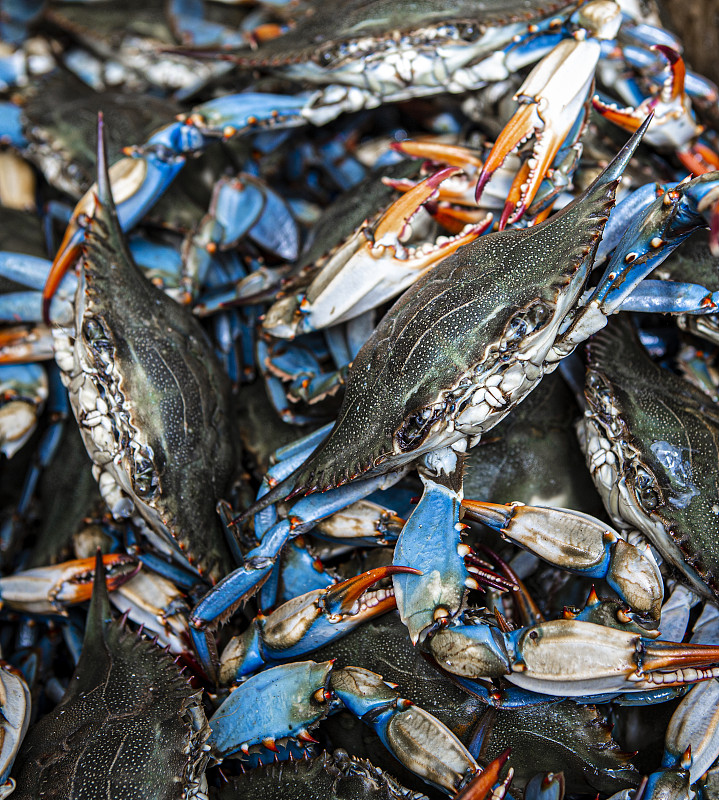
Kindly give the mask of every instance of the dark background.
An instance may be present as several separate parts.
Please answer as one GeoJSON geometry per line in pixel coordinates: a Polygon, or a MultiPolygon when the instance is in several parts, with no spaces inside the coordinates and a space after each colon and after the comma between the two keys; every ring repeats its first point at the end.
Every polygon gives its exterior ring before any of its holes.
{"type": "Polygon", "coordinates": [[[692,69],[719,83],[719,0],[660,0],[660,12],[665,26],[679,35],[685,45],[684,56],[685,60],[692,69]]]}

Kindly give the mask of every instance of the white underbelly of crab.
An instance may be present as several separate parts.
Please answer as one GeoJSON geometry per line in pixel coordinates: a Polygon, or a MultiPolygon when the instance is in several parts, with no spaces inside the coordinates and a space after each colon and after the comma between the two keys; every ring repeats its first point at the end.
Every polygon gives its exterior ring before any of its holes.
{"type": "Polygon", "coordinates": [[[683,558],[680,549],[659,519],[643,512],[635,500],[633,492],[622,476],[632,467],[619,446],[613,447],[608,437],[609,431],[591,416],[586,416],[584,422],[588,463],[596,486],[613,523],[618,528],[626,530],[633,529],[640,531],[659,552],[666,562],[683,575],[696,593],[705,598],[714,599],[714,595],[698,574],[683,558]]]}
{"type": "Polygon", "coordinates": [[[172,537],[156,509],[137,496],[131,482],[128,460],[139,455],[153,454],[151,449],[131,421],[128,407],[122,391],[122,378],[110,360],[102,377],[95,366],[88,362],[82,346],[77,344],[74,336],[66,329],[56,328],[54,332],[55,358],[61,372],[61,378],[68,391],[71,406],[88,453],[93,463],[93,470],[101,495],[116,519],[130,518],[138,513],[153,530],[162,533],[168,542],[173,542],[172,537]],[[99,392],[101,383],[104,387],[104,393],[99,392]]]}

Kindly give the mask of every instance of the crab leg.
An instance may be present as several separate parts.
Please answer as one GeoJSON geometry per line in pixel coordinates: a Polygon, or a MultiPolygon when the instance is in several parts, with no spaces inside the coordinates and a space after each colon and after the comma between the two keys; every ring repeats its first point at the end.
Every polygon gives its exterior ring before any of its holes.
{"type": "Polygon", "coordinates": [[[0,797],[5,798],[12,793],[16,785],[15,779],[9,777],[16,756],[29,726],[31,714],[31,695],[27,683],[18,669],[4,661],[0,661],[0,690],[2,701],[0,712],[0,797]]]}
{"type": "MultiPolygon", "coordinates": [[[[642,280],[694,231],[706,224],[704,216],[716,194],[719,173],[709,173],[667,190],[630,222],[598,284],[579,313],[559,339],[554,354],[567,354],[580,341],[604,327],[608,316],[622,309],[625,301],[632,304],[631,295],[642,280]]],[[[672,292],[670,283],[666,301],[661,305],[650,289],[645,295],[651,299],[649,306],[652,310],[672,311],[671,298],[672,292]]],[[[702,303],[690,289],[685,287],[690,301],[702,303]]],[[[712,301],[710,297],[703,309],[712,311],[712,301]]],[[[643,296],[640,288],[637,299],[643,296]]]]}
{"type": "Polygon", "coordinates": [[[389,751],[406,767],[432,785],[452,794],[480,770],[479,765],[455,735],[430,713],[401,697],[382,680],[381,676],[360,667],[349,666],[342,669],[334,669],[330,676],[330,687],[348,710],[373,728],[389,751]]]}
{"type": "Polygon", "coordinates": [[[318,521],[379,489],[399,480],[400,474],[378,476],[343,486],[326,493],[321,497],[308,497],[301,500],[292,507],[290,517],[274,524],[264,535],[259,545],[246,554],[245,564],[234,571],[217,583],[203,598],[193,610],[191,620],[191,634],[195,649],[203,667],[211,677],[215,674],[214,662],[215,658],[214,644],[209,628],[214,621],[225,619],[259,590],[270,576],[280,552],[289,539],[311,530],[318,521]]]}
{"type": "Polygon", "coordinates": [[[511,632],[505,636],[512,661],[511,672],[505,678],[523,688],[539,692],[549,691],[567,696],[578,696],[619,691],[633,692],[670,686],[678,686],[719,677],[719,647],[650,640],[625,631],[575,620],[554,620],[511,632]]]}
{"type": "Polygon", "coordinates": [[[646,135],[646,142],[655,147],[682,151],[689,148],[689,143],[701,133],[702,127],[696,122],[689,97],[685,94],[685,81],[686,71],[683,59],[677,50],[665,45],[655,44],[650,49],[661,54],[668,61],[669,73],[657,95],[646,98],[635,108],[631,107],[621,108],[604,102],[598,97],[593,98],[592,103],[596,111],[608,120],[633,133],[639,126],[649,112],[653,112],[654,116],[646,135]]]}

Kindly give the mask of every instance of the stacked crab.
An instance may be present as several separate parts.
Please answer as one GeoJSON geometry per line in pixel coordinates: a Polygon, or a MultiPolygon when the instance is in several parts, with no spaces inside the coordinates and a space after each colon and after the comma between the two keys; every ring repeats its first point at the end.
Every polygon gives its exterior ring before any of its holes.
{"type": "Polygon", "coordinates": [[[4,3],[0,17],[0,236],[0,448],[2,454],[0,797],[61,798],[428,797],[562,799],[563,795],[632,798],[717,797],[719,789],[719,382],[716,355],[719,338],[719,98],[651,8],[613,0],[429,3],[344,2],[341,13],[317,0],[233,6],[217,2],[71,2],[4,3]]]}

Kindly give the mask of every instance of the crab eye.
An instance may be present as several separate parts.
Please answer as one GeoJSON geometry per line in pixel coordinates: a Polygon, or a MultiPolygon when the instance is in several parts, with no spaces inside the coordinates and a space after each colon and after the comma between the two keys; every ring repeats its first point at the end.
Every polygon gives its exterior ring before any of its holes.
{"type": "Polygon", "coordinates": [[[108,340],[103,326],[96,317],[89,317],[84,320],[82,328],[83,334],[85,339],[88,343],[92,344],[101,340],[108,340]]]}
{"type": "Polygon", "coordinates": [[[637,499],[640,504],[645,511],[650,512],[657,508],[660,505],[661,499],[655,479],[650,473],[640,467],[636,471],[634,483],[634,492],[637,499]]]}
{"type": "Polygon", "coordinates": [[[477,41],[480,36],[480,29],[476,25],[468,24],[461,29],[460,34],[461,38],[465,41],[469,42],[473,42],[477,41]]]}
{"type": "Polygon", "coordinates": [[[499,350],[507,350],[518,346],[524,339],[544,326],[550,317],[550,310],[542,303],[537,303],[519,312],[508,322],[499,350]]]}
{"type": "Polygon", "coordinates": [[[142,498],[146,498],[153,495],[157,487],[157,481],[155,474],[154,465],[152,459],[152,454],[149,448],[142,448],[136,452],[132,464],[132,480],[133,488],[137,495],[142,498]]]}
{"type": "Polygon", "coordinates": [[[428,406],[408,416],[395,434],[400,448],[402,452],[408,452],[418,447],[424,440],[427,436],[432,426],[440,415],[438,409],[428,406]]]}
{"type": "Polygon", "coordinates": [[[315,56],[315,60],[320,66],[325,67],[330,66],[335,59],[335,54],[333,50],[327,49],[320,52],[315,56]]]}

